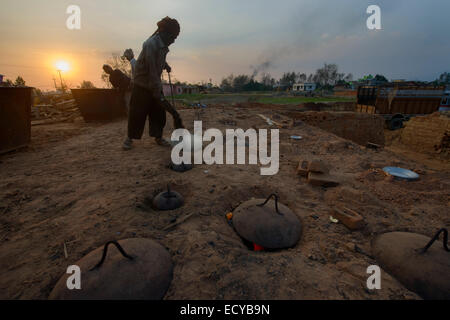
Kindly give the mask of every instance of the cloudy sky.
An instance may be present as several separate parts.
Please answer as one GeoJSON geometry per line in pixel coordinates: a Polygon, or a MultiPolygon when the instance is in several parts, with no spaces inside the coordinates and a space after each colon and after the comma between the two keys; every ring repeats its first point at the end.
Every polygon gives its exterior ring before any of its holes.
{"type": "Polygon", "coordinates": [[[144,40],[154,32],[158,20],[166,15],[178,19],[181,25],[181,34],[172,46],[167,60],[173,68],[174,77],[182,81],[196,82],[212,80],[216,83],[229,74],[252,74],[254,68],[264,65],[265,71],[277,78],[284,72],[291,71],[310,73],[322,66],[324,62],[338,64],[341,72],[353,73],[356,78],[366,74],[383,74],[391,79],[433,80],[445,71],[450,71],[450,1],[446,0],[270,0],[126,0],[69,0],[0,0],[0,73],[11,79],[21,74],[30,85],[46,89],[52,89],[56,60],[66,60],[72,68],[62,76],[74,87],[83,80],[90,80],[99,86],[103,86],[100,76],[102,64],[114,53],[122,53],[125,48],[132,47],[137,56],[144,40]],[[66,25],[66,8],[73,3],[81,8],[81,30],[67,30],[66,25]],[[366,10],[369,5],[378,5],[381,9],[382,30],[368,30],[366,26],[367,15],[366,10]]]}

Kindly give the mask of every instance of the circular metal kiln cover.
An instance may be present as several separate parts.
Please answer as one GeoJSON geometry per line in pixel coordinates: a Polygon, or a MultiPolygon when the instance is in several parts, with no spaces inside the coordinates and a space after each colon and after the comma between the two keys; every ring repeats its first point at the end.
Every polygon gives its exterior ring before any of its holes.
{"type": "Polygon", "coordinates": [[[96,268],[104,252],[104,246],[97,248],[75,263],[81,270],[81,289],[68,289],[66,282],[70,274],[64,274],[57,283],[50,295],[50,299],[92,300],[105,299],[126,299],[155,300],[162,299],[166,293],[172,280],[173,266],[170,255],[166,249],[153,240],[141,238],[132,238],[118,241],[125,253],[134,259],[131,260],[123,256],[115,246],[109,245],[103,264],[96,268]]]}
{"type": "Polygon", "coordinates": [[[425,299],[450,299],[450,253],[443,248],[441,243],[436,242],[424,252],[422,249],[430,242],[430,238],[419,234],[404,232],[391,232],[380,235],[372,241],[372,252],[380,266],[402,283],[408,289],[415,292],[425,299]]]}
{"type": "Polygon", "coordinates": [[[169,167],[172,170],[178,172],[185,172],[190,170],[194,167],[193,166],[192,164],[187,164],[183,163],[179,164],[174,164],[171,160],[169,167]]]}
{"type": "Polygon", "coordinates": [[[182,196],[178,192],[172,191],[169,188],[167,191],[159,193],[157,196],[155,196],[152,202],[154,208],[160,210],[173,210],[178,208],[182,206],[184,202],[184,200],[182,196]]]}
{"type": "Polygon", "coordinates": [[[383,171],[392,176],[398,179],[410,181],[418,180],[420,176],[416,173],[410,170],[397,167],[385,167],[384,166],[383,171]]]}
{"type": "Polygon", "coordinates": [[[293,247],[300,240],[301,230],[301,223],[297,216],[285,205],[277,203],[279,213],[275,209],[276,201],[270,199],[264,206],[266,199],[255,199],[244,202],[233,211],[233,225],[239,235],[243,238],[265,248],[272,249],[277,249],[293,247]]]}

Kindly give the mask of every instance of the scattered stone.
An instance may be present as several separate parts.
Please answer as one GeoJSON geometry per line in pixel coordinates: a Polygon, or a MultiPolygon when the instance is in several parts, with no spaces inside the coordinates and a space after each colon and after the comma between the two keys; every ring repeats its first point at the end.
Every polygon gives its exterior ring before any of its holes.
{"type": "Polygon", "coordinates": [[[369,142],[366,145],[367,148],[371,149],[375,149],[375,150],[383,148],[382,147],[381,145],[369,142]]]}
{"type": "Polygon", "coordinates": [[[297,168],[297,175],[304,176],[302,177],[307,177],[309,172],[308,170],[309,164],[309,162],[305,160],[300,160],[300,161],[297,168]]]}
{"type": "Polygon", "coordinates": [[[350,242],[351,243],[348,243],[345,245],[348,249],[349,250],[353,252],[356,251],[356,246],[355,244],[350,242]]]}
{"type": "Polygon", "coordinates": [[[322,174],[313,172],[309,172],[308,177],[308,182],[312,185],[316,186],[329,187],[335,187],[339,185],[339,182],[333,177],[328,174],[322,174]]]}
{"type": "Polygon", "coordinates": [[[329,173],[329,169],[325,163],[319,160],[314,160],[309,163],[308,169],[310,172],[327,174],[329,173]]]}
{"type": "Polygon", "coordinates": [[[336,224],[340,221],[332,216],[329,217],[329,218],[331,222],[336,224]]]}

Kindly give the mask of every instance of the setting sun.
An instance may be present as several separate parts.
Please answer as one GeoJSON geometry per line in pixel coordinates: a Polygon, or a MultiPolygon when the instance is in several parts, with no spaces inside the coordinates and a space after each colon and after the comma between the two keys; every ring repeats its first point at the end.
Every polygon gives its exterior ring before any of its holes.
{"type": "Polygon", "coordinates": [[[55,62],[55,68],[56,66],[57,70],[59,70],[63,72],[66,72],[70,70],[70,66],[68,62],[62,60],[55,62]]]}

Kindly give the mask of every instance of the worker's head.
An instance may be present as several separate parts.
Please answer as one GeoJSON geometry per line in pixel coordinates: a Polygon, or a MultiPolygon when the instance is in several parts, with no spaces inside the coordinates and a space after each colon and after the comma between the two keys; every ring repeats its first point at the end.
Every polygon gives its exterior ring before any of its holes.
{"type": "Polygon", "coordinates": [[[103,64],[103,69],[105,72],[105,73],[109,74],[113,73],[113,68],[110,66],[106,64],[104,66],[103,64]]]}
{"type": "Polygon", "coordinates": [[[177,20],[167,17],[165,17],[157,23],[158,28],[157,32],[158,32],[163,42],[168,46],[172,44],[178,36],[180,32],[180,26],[177,20]]]}
{"type": "Polygon", "coordinates": [[[123,58],[125,58],[129,61],[130,61],[134,58],[134,54],[132,49],[127,49],[124,51],[123,58]]]}

